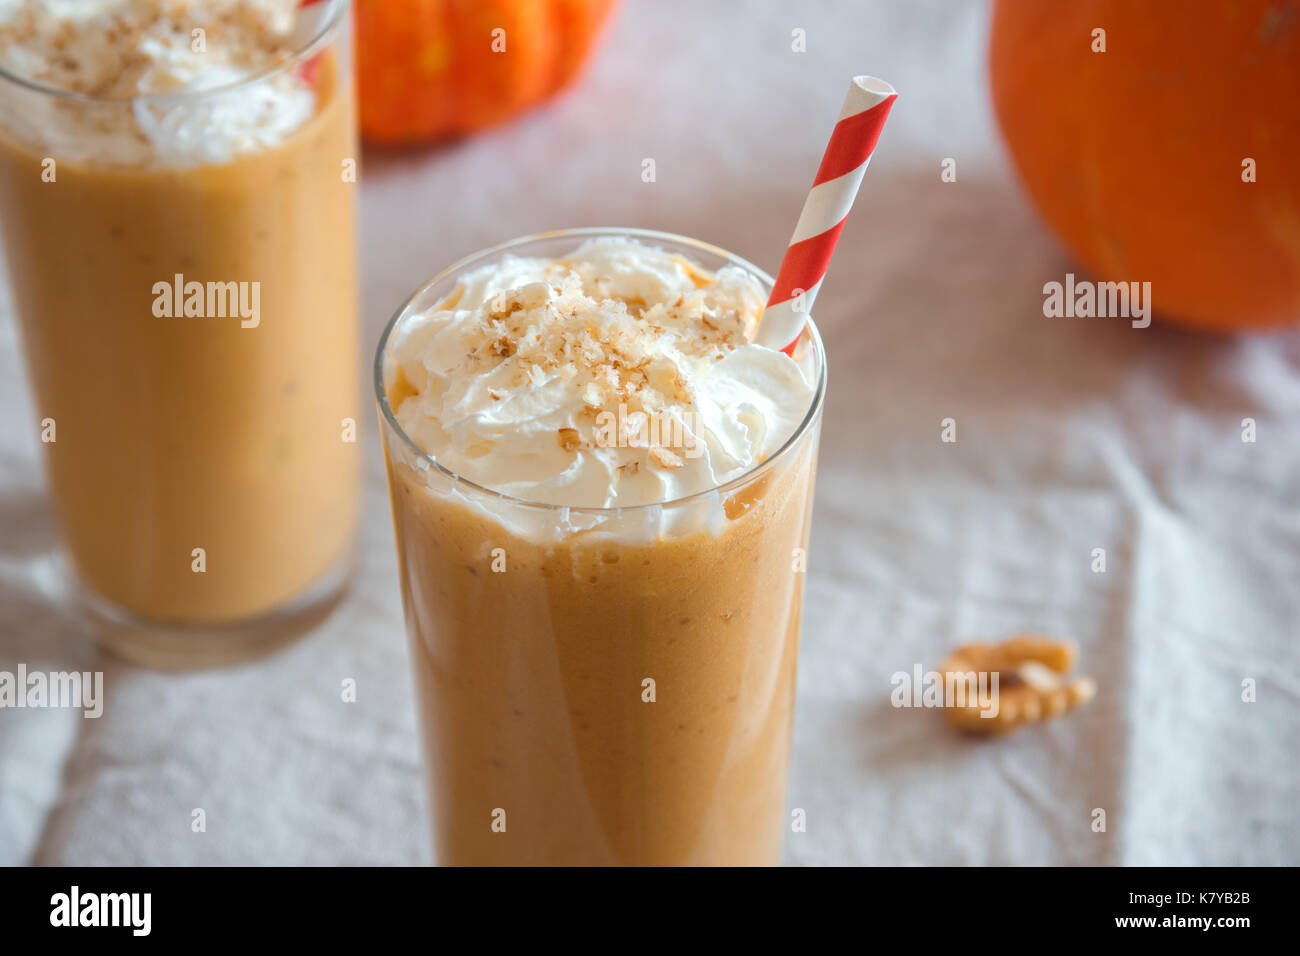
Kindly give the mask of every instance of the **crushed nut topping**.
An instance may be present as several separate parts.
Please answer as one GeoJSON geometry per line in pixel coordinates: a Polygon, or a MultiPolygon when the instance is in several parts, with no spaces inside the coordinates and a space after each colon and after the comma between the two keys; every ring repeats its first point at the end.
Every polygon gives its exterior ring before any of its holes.
{"type": "Polygon", "coordinates": [[[253,74],[283,62],[293,54],[291,33],[297,0],[135,0],[131,2],[93,6],[80,17],[69,17],[43,2],[23,3],[0,12],[0,62],[26,78],[59,89],[95,96],[119,97],[180,92],[190,74],[206,68],[231,68],[253,74]],[[204,49],[195,49],[194,29],[203,29],[204,49]]]}
{"type": "Polygon", "coordinates": [[[682,467],[684,463],[683,458],[676,453],[664,447],[656,446],[649,449],[649,457],[657,464],[665,468],[674,469],[682,467]]]}
{"type": "MultiPolygon", "coordinates": [[[[631,507],[686,498],[733,481],[778,451],[800,425],[815,398],[816,352],[808,348],[795,359],[753,340],[766,300],[764,282],[738,262],[724,263],[713,272],[691,263],[685,255],[626,235],[593,236],[556,257],[562,237],[546,238],[544,256],[505,251],[457,274],[393,327],[385,354],[385,383],[397,422],[413,442],[445,467],[482,485],[529,500],[578,507],[631,507]]],[[[722,514],[735,517],[722,501],[722,514]]]]}
{"type": "MultiPolygon", "coordinates": [[[[581,400],[581,411],[571,427],[559,429],[558,442],[567,451],[602,445],[593,437],[597,419],[603,412],[617,413],[630,423],[693,407],[692,391],[679,366],[663,354],[666,339],[679,354],[715,360],[749,342],[763,307],[762,297],[741,290],[734,279],[724,285],[682,257],[670,259],[684,270],[695,288],[668,300],[648,304],[640,295],[612,296],[610,281],[584,260],[556,260],[547,265],[543,278],[495,294],[477,321],[460,329],[468,358],[487,375],[506,370],[512,387],[542,387],[555,378],[574,382],[581,400]]],[[[631,439],[627,447],[647,447],[646,464],[669,470],[684,467],[682,455],[668,447],[631,439]]],[[[446,309],[460,299],[465,290],[457,288],[441,306],[446,309]]],[[[489,391],[491,400],[501,400],[497,392],[489,391]]]]}

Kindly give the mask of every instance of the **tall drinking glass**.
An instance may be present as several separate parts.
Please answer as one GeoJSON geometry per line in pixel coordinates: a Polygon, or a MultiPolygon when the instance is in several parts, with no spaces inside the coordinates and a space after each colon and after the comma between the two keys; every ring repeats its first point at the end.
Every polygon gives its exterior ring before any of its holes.
{"type": "Polygon", "coordinates": [[[293,635],[336,596],[348,574],[357,509],[356,400],[357,319],[354,223],[356,146],[346,0],[330,0],[314,8],[310,29],[288,59],[265,73],[212,89],[118,99],[54,89],[0,70],[0,223],[45,457],[49,491],[70,568],[101,640],[127,656],[161,666],[217,662],[254,654],[293,635]]]}
{"type": "Polygon", "coordinates": [[[443,469],[403,432],[392,411],[403,396],[389,342],[409,318],[445,302],[464,274],[505,255],[561,257],[587,238],[624,236],[680,254],[708,270],[740,265],[770,291],[771,277],[721,249],[688,238],[637,230],[581,229],[532,236],[471,256],[440,273],[403,306],[385,330],[376,355],[375,386],[387,466],[438,861],[450,864],[773,864],[781,858],[804,567],[825,381],[824,352],[811,322],[795,354],[815,388],[801,425],[778,452],[738,479],[688,498],[620,509],[556,507],[498,493],[443,469]]]}

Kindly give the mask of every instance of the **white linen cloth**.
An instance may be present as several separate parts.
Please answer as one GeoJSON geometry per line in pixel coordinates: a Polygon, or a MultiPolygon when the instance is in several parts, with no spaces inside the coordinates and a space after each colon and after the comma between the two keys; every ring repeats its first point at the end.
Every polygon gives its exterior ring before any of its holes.
{"type": "MultiPolygon", "coordinates": [[[[789,863],[1300,864],[1300,654],[1300,336],[1294,332],[1220,339],[1116,320],[1044,318],[1041,285],[1076,268],[1039,223],[1013,180],[992,118],[985,79],[986,6],[949,0],[707,4],[629,0],[578,88],[514,123],[442,148],[366,156],[362,174],[363,318],[367,353],[394,309],[422,281],[459,256],[523,233],[574,225],[637,225],[700,237],[776,270],[851,75],[865,71],[889,79],[901,92],[816,306],[831,362],[801,656],[790,804],[807,812],[807,831],[786,838],[789,863]],[[1074,638],[1101,691],[1082,712],[1001,741],[977,743],[951,736],[937,713],[890,707],[891,673],[936,665],[954,644],[1024,631],[1074,638]],[[941,419],[956,420],[957,442],[940,442],[941,419]],[[957,182],[939,180],[943,159],[956,159],[957,182]],[[1242,419],[1257,421],[1258,441],[1241,441],[1242,419]],[[1106,549],[1106,573],[1091,571],[1093,548],[1106,549]],[[1257,702],[1241,701],[1244,678],[1257,681],[1257,702]],[[1093,808],[1107,810],[1106,832],[1093,832],[1093,808]],[[793,30],[805,30],[807,52],[792,51],[793,30]],[[655,159],[655,182],[641,180],[645,158],[655,159]]],[[[409,864],[431,859],[389,514],[368,389],[364,408],[367,477],[360,571],[346,603],[308,639],[255,665],[183,675],[149,673],[98,653],[48,594],[53,533],[42,489],[36,422],[11,314],[0,320],[0,668],[105,670],[107,708],[98,721],[57,710],[0,710],[0,864],[409,864]],[[206,810],[207,832],[191,833],[191,810],[206,810]],[[357,702],[341,701],[343,679],[357,680],[357,702]]]]}

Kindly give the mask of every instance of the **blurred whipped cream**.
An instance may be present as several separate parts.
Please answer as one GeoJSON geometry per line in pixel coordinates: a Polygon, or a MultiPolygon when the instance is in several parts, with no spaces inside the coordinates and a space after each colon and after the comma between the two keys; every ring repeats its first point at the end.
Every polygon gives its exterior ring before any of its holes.
{"type": "Polygon", "coordinates": [[[281,64],[308,39],[293,0],[0,0],[0,69],[43,87],[96,98],[96,102],[39,94],[11,82],[0,82],[0,117],[16,138],[57,158],[127,164],[188,165],[226,161],[238,153],[276,145],[313,115],[316,97],[308,81],[295,71],[285,71],[253,83],[243,83],[281,64]],[[164,97],[233,86],[230,90],[187,99],[130,100],[141,97],[164,97]]]}
{"type": "Polygon", "coordinates": [[[748,342],[764,304],[763,288],[746,271],[728,266],[711,275],[679,255],[625,238],[591,240],[560,260],[509,256],[464,276],[455,291],[436,308],[404,319],[390,340],[388,388],[398,423],[418,446],[446,468],[482,486],[530,501],[581,508],[625,507],[665,502],[708,490],[740,476],[779,450],[801,424],[813,399],[813,387],[799,365],[785,354],[748,342]]]}

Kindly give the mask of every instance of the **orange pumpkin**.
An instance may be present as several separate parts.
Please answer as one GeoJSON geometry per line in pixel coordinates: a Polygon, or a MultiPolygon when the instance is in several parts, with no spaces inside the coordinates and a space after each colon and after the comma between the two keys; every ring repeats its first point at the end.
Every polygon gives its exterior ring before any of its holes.
{"type": "Polygon", "coordinates": [[[992,17],[991,76],[994,105],[1018,172],[1044,218],[1070,249],[1098,278],[1111,281],[1150,281],[1154,312],[1167,319],[1218,330],[1273,326],[1300,320],[1300,6],[1291,0],[1209,0],[1190,5],[1124,0],[998,0],[992,17]],[[1105,52],[1093,52],[1097,29],[1104,30],[1105,52]],[[1252,161],[1257,182],[1244,181],[1252,161]]]}
{"type": "Polygon", "coordinates": [[[368,141],[387,144],[421,142],[472,131],[499,122],[543,100],[567,84],[582,67],[614,0],[356,0],[357,62],[361,129],[368,141]]]}

